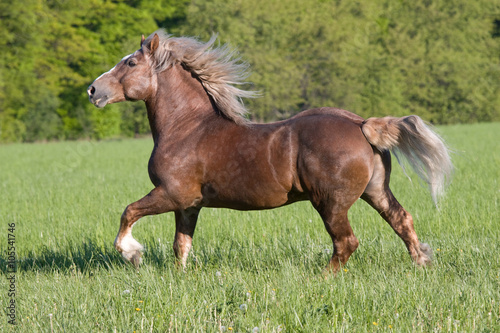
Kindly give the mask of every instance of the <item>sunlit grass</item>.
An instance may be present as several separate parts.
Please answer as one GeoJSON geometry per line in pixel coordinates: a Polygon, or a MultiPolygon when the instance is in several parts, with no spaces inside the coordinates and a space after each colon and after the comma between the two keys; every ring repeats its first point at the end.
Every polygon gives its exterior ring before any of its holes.
{"type": "Polygon", "coordinates": [[[500,256],[499,207],[500,123],[443,127],[439,130],[454,150],[455,176],[437,211],[423,185],[414,177],[409,181],[398,166],[394,166],[392,187],[398,199],[413,215],[418,236],[434,248],[434,266],[422,270],[413,265],[402,242],[376,212],[360,200],[349,212],[352,228],[360,241],[360,246],[344,269],[335,277],[320,274],[332,251],[331,241],[314,209],[306,202],[270,211],[242,212],[220,209],[202,209],[186,273],[175,269],[172,247],[174,228],[173,214],[143,218],[134,229],[134,236],[145,245],[144,264],[138,271],[124,263],[112,244],[118,228],[119,218],[126,205],[140,198],[152,188],[147,175],[147,163],[152,144],[150,140],[129,140],[94,143],[84,142],[0,146],[0,227],[1,269],[0,290],[2,303],[7,290],[5,255],[8,223],[16,223],[16,249],[18,268],[16,276],[17,327],[11,327],[4,316],[0,321],[0,331],[45,332],[134,332],[190,332],[195,331],[258,332],[449,331],[500,331],[500,256]]]}

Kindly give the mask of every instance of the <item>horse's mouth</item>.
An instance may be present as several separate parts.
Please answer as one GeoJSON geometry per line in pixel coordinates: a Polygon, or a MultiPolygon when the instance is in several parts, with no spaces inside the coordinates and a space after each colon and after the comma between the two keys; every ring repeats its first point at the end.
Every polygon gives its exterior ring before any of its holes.
{"type": "Polygon", "coordinates": [[[107,105],[108,98],[106,97],[108,96],[104,96],[98,99],[93,100],[92,102],[96,107],[101,108],[102,108],[107,105]]]}

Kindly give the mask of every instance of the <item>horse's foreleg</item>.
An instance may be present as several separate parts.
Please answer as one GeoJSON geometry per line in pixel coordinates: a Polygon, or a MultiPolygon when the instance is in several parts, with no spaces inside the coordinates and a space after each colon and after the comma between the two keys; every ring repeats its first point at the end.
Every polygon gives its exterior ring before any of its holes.
{"type": "Polygon", "coordinates": [[[319,213],[324,223],[325,227],[331,238],[333,243],[333,254],[325,269],[325,272],[338,272],[341,266],[345,265],[353,252],[357,249],[359,242],[354,234],[349,222],[347,215],[347,209],[353,204],[349,202],[341,203],[316,203],[312,201],[316,209],[319,213]]]}
{"type": "Polygon", "coordinates": [[[190,250],[192,246],[192,240],[196,225],[200,209],[196,208],[191,208],[191,209],[180,211],[175,211],[176,226],[175,239],[174,237],[173,249],[177,260],[176,264],[181,267],[185,268],[188,255],[190,250]]]}
{"type": "Polygon", "coordinates": [[[141,199],[127,206],[121,217],[120,227],[114,243],[115,248],[120,252],[125,259],[138,267],[141,262],[141,253],[143,246],[138,241],[134,239],[131,233],[134,223],[142,217],[144,216],[164,213],[172,210],[167,199],[166,198],[162,189],[158,187],[141,199]]]}
{"type": "Polygon", "coordinates": [[[334,248],[333,254],[325,270],[336,273],[339,270],[341,266],[345,265],[353,252],[357,249],[359,242],[354,234],[347,217],[347,213],[334,216],[328,219],[324,219],[324,223],[327,231],[330,235],[332,239],[334,248]]]}

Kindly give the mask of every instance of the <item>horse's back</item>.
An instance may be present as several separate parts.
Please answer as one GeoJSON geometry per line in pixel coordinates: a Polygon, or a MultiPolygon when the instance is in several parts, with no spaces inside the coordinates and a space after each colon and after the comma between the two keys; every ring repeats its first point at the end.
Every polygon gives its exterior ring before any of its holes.
{"type": "Polygon", "coordinates": [[[360,126],[365,119],[360,116],[349,111],[337,108],[327,107],[318,108],[306,110],[299,113],[290,119],[291,120],[298,119],[303,117],[314,116],[329,116],[348,120],[355,124],[360,126]]]}

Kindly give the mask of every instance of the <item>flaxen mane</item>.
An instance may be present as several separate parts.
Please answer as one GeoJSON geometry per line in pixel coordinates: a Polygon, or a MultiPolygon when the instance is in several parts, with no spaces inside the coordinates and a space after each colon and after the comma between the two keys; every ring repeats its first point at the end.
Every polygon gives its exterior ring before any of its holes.
{"type": "Polygon", "coordinates": [[[251,98],[256,96],[256,92],[243,90],[233,86],[243,84],[247,74],[248,65],[242,62],[228,46],[214,47],[217,36],[213,36],[208,42],[204,43],[193,38],[183,37],[172,37],[160,29],[149,36],[144,44],[149,46],[149,42],[156,33],[160,38],[160,44],[154,55],[155,69],[158,73],[167,69],[175,63],[181,63],[198,77],[207,92],[213,99],[219,111],[228,118],[238,123],[243,123],[247,120],[244,116],[247,112],[241,98],[251,98]]]}

